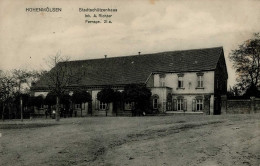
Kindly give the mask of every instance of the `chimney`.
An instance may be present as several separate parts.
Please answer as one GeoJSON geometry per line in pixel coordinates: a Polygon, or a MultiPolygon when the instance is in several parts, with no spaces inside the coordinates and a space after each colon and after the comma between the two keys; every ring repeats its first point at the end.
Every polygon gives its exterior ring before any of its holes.
{"type": "Polygon", "coordinates": [[[142,52],[138,52],[139,56],[141,53],[142,52]]]}
{"type": "Polygon", "coordinates": [[[104,55],[105,58],[107,58],[107,55],[104,55]]]}

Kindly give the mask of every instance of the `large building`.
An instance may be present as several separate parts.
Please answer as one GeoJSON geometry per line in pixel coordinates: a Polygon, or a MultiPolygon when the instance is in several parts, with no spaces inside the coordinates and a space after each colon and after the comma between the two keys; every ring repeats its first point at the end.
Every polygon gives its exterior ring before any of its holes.
{"type": "MultiPolygon", "coordinates": [[[[124,86],[128,84],[139,83],[144,83],[147,87],[151,89],[152,94],[151,101],[153,109],[163,113],[196,112],[207,114],[221,114],[221,95],[225,95],[227,90],[227,81],[228,77],[224,54],[222,47],[188,50],[164,52],[150,54],[116,57],[97,59],[83,60],[63,62],[63,65],[70,65],[74,71],[79,71],[82,75],[81,79],[67,87],[71,92],[74,88],[81,87],[92,94],[92,111],[94,115],[104,115],[105,103],[102,103],[97,100],[97,93],[104,87],[109,86],[118,90],[123,90],[124,86]]],[[[45,96],[48,92],[48,87],[44,79],[40,79],[32,88],[34,92],[35,96],[41,95],[45,96]]],[[[128,111],[131,107],[131,103],[125,103],[123,107],[118,110],[120,112],[128,111]]],[[[108,115],[114,115],[113,105],[109,103],[108,115]]],[[[84,111],[87,111],[87,107],[84,107],[84,111]]]]}

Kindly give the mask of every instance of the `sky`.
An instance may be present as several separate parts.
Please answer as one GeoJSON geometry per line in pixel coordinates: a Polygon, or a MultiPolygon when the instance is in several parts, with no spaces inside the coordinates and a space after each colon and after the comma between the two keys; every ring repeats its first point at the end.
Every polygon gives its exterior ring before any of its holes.
{"type": "Polygon", "coordinates": [[[59,53],[64,56],[70,57],[70,60],[76,60],[102,58],[106,55],[110,57],[124,56],[131,55],[152,53],[168,51],[204,48],[223,46],[229,75],[228,86],[234,85],[236,76],[232,64],[228,57],[231,51],[238,48],[238,45],[251,38],[254,33],[260,31],[260,0],[145,0],[105,0],[51,0],[0,0],[0,69],[7,70],[22,68],[28,70],[39,69],[43,70],[48,68],[46,64],[50,56],[53,56],[59,53]],[[32,12],[26,11],[26,8],[47,8],[61,8],[62,12],[32,12]],[[88,8],[117,9],[117,12],[80,12],[79,8],[88,8]],[[113,15],[106,19],[98,17],[94,19],[93,14],[102,14],[113,15]],[[101,24],[86,23],[85,20],[95,21],[100,20],[101,24]],[[103,23],[105,19],[113,23],[103,23]],[[90,18],[84,16],[90,14],[90,18]]]}

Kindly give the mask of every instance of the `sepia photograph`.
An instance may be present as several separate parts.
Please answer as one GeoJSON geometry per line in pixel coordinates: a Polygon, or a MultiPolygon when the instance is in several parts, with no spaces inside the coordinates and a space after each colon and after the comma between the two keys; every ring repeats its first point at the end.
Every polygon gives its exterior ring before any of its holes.
{"type": "Polygon", "coordinates": [[[69,165],[92,166],[233,166],[260,166],[260,0],[149,0],[44,0],[0,0],[0,166],[58,166],[69,165]]]}

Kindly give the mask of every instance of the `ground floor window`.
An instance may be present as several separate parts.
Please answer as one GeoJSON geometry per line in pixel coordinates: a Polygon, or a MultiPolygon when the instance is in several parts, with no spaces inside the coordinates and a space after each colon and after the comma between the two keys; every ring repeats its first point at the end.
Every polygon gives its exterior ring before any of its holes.
{"type": "Polygon", "coordinates": [[[173,99],[172,105],[173,104],[171,109],[174,111],[187,111],[187,99],[184,99],[184,97],[181,96],[177,97],[177,99],[173,99]]]}
{"type": "Polygon", "coordinates": [[[183,99],[177,99],[177,111],[181,111],[185,109],[182,108],[184,108],[184,104],[183,99]]]}
{"type": "Polygon", "coordinates": [[[132,110],[134,106],[134,102],[125,102],[124,107],[125,105],[125,110],[132,110]]]}
{"type": "Polygon", "coordinates": [[[171,111],[172,109],[172,103],[173,102],[169,101],[167,103],[167,111],[171,111]]]}
{"type": "Polygon", "coordinates": [[[158,98],[154,98],[153,101],[153,109],[158,109],[158,98]]]}
{"type": "Polygon", "coordinates": [[[202,111],[203,109],[203,100],[201,99],[197,99],[196,102],[196,111],[202,111]]]}
{"type": "Polygon", "coordinates": [[[105,110],[107,108],[107,104],[103,102],[99,102],[99,109],[101,110],[105,110]]]}
{"type": "Polygon", "coordinates": [[[195,111],[203,111],[203,97],[199,96],[197,96],[193,101],[193,103],[192,110],[195,111]]]}
{"type": "Polygon", "coordinates": [[[75,104],[75,109],[80,109],[81,108],[81,104],[75,104]]]}
{"type": "Polygon", "coordinates": [[[152,97],[152,108],[154,109],[158,109],[159,107],[159,96],[156,94],[155,93],[152,97]]]}

